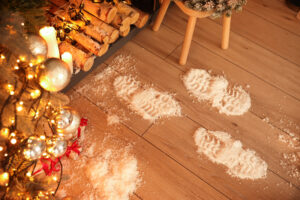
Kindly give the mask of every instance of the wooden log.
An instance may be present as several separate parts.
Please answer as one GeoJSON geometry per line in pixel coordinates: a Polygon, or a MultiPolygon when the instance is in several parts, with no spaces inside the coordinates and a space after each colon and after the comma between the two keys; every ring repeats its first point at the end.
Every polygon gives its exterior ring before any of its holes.
{"type": "Polygon", "coordinates": [[[132,7],[124,3],[120,2],[116,5],[117,7],[118,13],[122,14],[126,16],[130,17],[130,23],[132,24],[136,23],[139,18],[139,14],[140,15],[138,11],[132,7]]]}
{"type": "Polygon", "coordinates": [[[149,19],[149,14],[142,11],[138,9],[136,9],[139,13],[139,19],[135,23],[134,25],[139,28],[141,28],[145,26],[149,19]]]}
{"type": "Polygon", "coordinates": [[[120,32],[123,32],[129,28],[130,30],[131,18],[123,14],[117,13],[117,14],[111,24],[112,24],[112,26],[118,29],[119,29],[120,32]]]}
{"type": "Polygon", "coordinates": [[[82,2],[84,5],[84,10],[92,14],[100,19],[105,22],[109,24],[111,23],[117,13],[117,8],[114,6],[110,4],[103,2],[105,3],[93,3],[92,1],[88,0],[69,0],[69,2],[74,4],[77,6],[79,6],[82,2]]]}
{"type": "Polygon", "coordinates": [[[128,28],[122,31],[120,31],[120,35],[123,37],[125,37],[129,34],[130,30],[130,25],[128,28]]]}
{"type": "Polygon", "coordinates": [[[91,52],[97,56],[101,56],[107,52],[109,45],[107,44],[101,44],[101,45],[92,39],[88,36],[83,33],[80,33],[76,31],[71,31],[69,35],[70,35],[71,38],[77,42],[86,49],[91,52]]]}
{"type": "Polygon", "coordinates": [[[99,27],[100,26],[96,26],[92,24],[91,24],[87,26],[83,26],[82,28],[86,34],[92,37],[101,43],[108,43],[109,39],[107,32],[99,27]]]}
{"type": "Polygon", "coordinates": [[[73,62],[74,66],[77,68],[79,68],[84,71],[89,71],[93,65],[94,63],[95,56],[91,54],[88,54],[76,47],[65,41],[61,43],[60,44],[59,46],[60,54],[63,54],[64,52],[68,52],[72,54],[73,62]]]}
{"type": "Polygon", "coordinates": [[[109,37],[108,43],[112,43],[116,41],[118,39],[119,35],[119,30],[101,20],[96,17],[85,11],[83,11],[84,16],[85,16],[91,21],[91,25],[92,24],[99,27],[100,29],[105,30],[109,37]]]}
{"type": "Polygon", "coordinates": [[[75,21],[71,19],[71,18],[65,9],[58,9],[55,11],[52,9],[50,12],[64,21],[68,21],[79,26],[85,33],[101,43],[108,43],[109,39],[109,37],[107,31],[101,27],[97,26],[93,24],[85,25],[85,22],[84,22],[80,20],[75,21]]]}
{"type": "MultiPolygon", "coordinates": [[[[91,24],[92,24],[99,27],[99,29],[105,30],[109,38],[108,43],[112,43],[116,41],[119,37],[119,30],[111,26],[93,15],[83,10],[82,12],[87,19],[90,20],[91,24]]],[[[68,8],[70,4],[65,0],[50,0],[53,4],[59,7],[62,7],[66,9],[68,8]]],[[[83,23],[81,26],[85,25],[84,24],[84,22],[82,22],[83,23]]]]}

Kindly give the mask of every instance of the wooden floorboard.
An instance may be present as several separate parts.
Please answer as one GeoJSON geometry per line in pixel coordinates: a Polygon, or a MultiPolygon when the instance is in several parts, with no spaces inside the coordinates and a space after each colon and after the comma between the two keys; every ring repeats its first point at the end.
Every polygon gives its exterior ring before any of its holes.
{"type": "Polygon", "coordinates": [[[289,184],[272,172],[268,171],[266,179],[253,181],[247,180],[241,180],[236,178],[232,178],[230,175],[226,174],[226,168],[221,165],[217,165],[208,160],[205,156],[199,156],[196,152],[196,147],[193,140],[193,134],[200,125],[187,118],[182,119],[178,119],[167,121],[162,125],[154,126],[145,134],[145,138],[173,157],[179,162],[184,164],[188,168],[208,182],[216,187],[232,199],[293,199],[300,195],[300,191],[294,188],[290,188],[289,184]]]}
{"type": "MultiPolygon", "coordinates": [[[[225,58],[220,54],[213,51],[209,48],[201,46],[193,42],[186,66],[180,66],[177,64],[181,49],[181,45],[168,57],[167,61],[176,66],[181,70],[186,71],[189,67],[199,68],[203,68],[208,70],[212,70],[213,73],[221,75],[224,73],[227,78],[233,83],[243,85],[245,88],[248,83],[250,87],[249,89],[252,100],[252,106],[251,110],[258,116],[263,119],[264,118],[268,119],[271,124],[283,130],[290,131],[300,135],[299,125],[300,117],[299,113],[300,105],[298,100],[280,90],[276,87],[269,84],[255,74],[250,73],[234,63],[239,63],[238,61],[232,63],[230,59],[225,58]]],[[[275,78],[283,75],[288,73],[277,73],[273,71],[269,76],[270,82],[276,83],[278,79],[275,78]]],[[[284,77],[280,80],[286,79],[284,85],[288,85],[298,89],[300,84],[295,83],[290,79],[284,77]]],[[[266,68],[259,65],[259,61],[256,59],[252,59],[253,65],[258,67],[256,68],[261,68],[261,71],[266,68]]],[[[300,75],[300,72],[294,71],[288,74],[296,77],[300,75]]],[[[140,41],[138,44],[147,49],[149,48],[140,41]]],[[[157,50],[153,46],[149,46],[152,52],[157,50]]],[[[141,33],[142,36],[147,31],[152,31],[148,29],[141,33]]],[[[149,40],[152,40],[150,36],[149,40]]],[[[252,60],[248,60],[249,63],[252,60]]],[[[230,52],[228,52],[229,56],[230,52]]]]}
{"type": "Polygon", "coordinates": [[[107,66],[106,64],[103,64],[90,74],[82,81],[77,85],[76,84],[75,90],[81,94],[85,96],[92,102],[99,107],[104,110],[109,114],[116,114],[120,119],[120,121],[124,121],[126,125],[134,130],[141,135],[147,130],[151,123],[148,121],[144,120],[139,116],[131,111],[126,105],[117,98],[116,97],[112,85],[114,78],[113,76],[108,80],[103,83],[96,79],[97,75],[101,74],[107,66]],[[104,90],[108,90],[105,94],[102,95],[102,90],[103,92],[105,86],[108,87],[104,90]]]}
{"type": "MultiPolygon", "coordinates": [[[[199,19],[197,24],[193,38],[193,40],[229,61],[234,63],[238,66],[246,71],[255,75],[261,79],[278,88],[284,92],[300,100],[300,70],[298,66],[280,57],[266,49],[233,32],[230,35],[230,42],[228,50],[222,50],[220,47],[222,29],[221,25],[216,25],[214,21],[207,19],[199,19]]],[[[186,15],[182,14],[176,6],[169,9],[164,21],[164,23],[171,29],[177,32],[173,34],[181,33],[184,36],[185,30],[183,27],[186,27],[187,19],[186,15]]],[[[292,54],[299,54],[300,59],[300,51],[298,52],[292,52],[292,54]]],[[[240,12],[239,17],[243,14],[240,12]]],[[[298,44],[300,40],[298,37],[298,44]]],[[[183,36],[182,36],[181,40],[183,40],[183,36]]]]}
{"type": "Polygon", "coordinates": [[[179,199],[183,200],[198,199],[208,200],[209,199],[228,199],[212,187],[188,171],[168,156],[166,154],[144,139],[124,126],[120,125],[119,129],[112,129],[106,125],[106,114],[96,106],[84,97],[78,97],[77,99],[72,101],[71,106],[89,119],[89,126],[84,133],[91,138],[90,144],[94,143],[98,148],[94,151],[103,151],[100,146],[106,135],[117,140],[108,144],[116,148],[121,148],[128,144],[133,144],[133,152],[138,160],[138,166],[143,180],[141,185],[137,190],[136,194],[143,199],[148,200],[156,199],[159,200],[169,200],[179,199]]]}
{"type": "Polygon", "coordinates": [[[291,9],[286,6],[285,0],[249,0],[244,8],[246,10],[280,27],[299,36],[300,36],[300,21],[296,18],[297,12],[291,9]]]}
{"type": "MultiPolygon", "coordinates": [[[[249,0],[248,6],[240,13],[233,15],[229,49],[225,51],[220,49],[222,27],[219,20],[204,19],[198,20],[186,66],[177,65],[185,30],[187,17],[175,6],[169,8],[161,29],[157,32],[153,32],[150,27],[145,29],[75,87],[74,91],[69,92],[73,107],[89,119],[89,125],[86,132],[92,139],[89,144],[96,143],[99,151],[104,137],[108,134],[119,142],[110,144],[118,149],[127,144],[132,144],[133,151],[137,158],[139,169],[143,178],[143,182],[131,199],[136,200],[142,199],[146,200],[237,199],[279,199],[296,200],[300,199],[300,180],[289,176],[287,170],[280,166],[281,155],[293,150],[278,140],[279,133],[286,135],[290,132],[300,136],[300,29],[299,22],[294,19],[294,12],[285,7],[283,0],[249,0]],[[116,97],[112,85],[115,75],[104,83],[97,80],[97,76],[109,65],[116,56],[121,54],[130,55],[135,59],[135,71],[126,72],[135,76],[144,84],[151,84],[158,90],[172,93],[182,108],[182,117],[177,117],[160,120],[155,123],[151,123],[130,110],[125,102],[116,97]],[[242,141],[244,149],[253,149],[268,165],[268,173],[265,179],[251,181],[234,178],[227,174],[224,166],[213,163],[204,156],[196,153],[196,147],[193,140],[193,134],[198,127],[202,127],[215,131],[224,131],[229,133],[233,139],[242,141]],[[202,68],[210,71],[215,75],[224,75],[231,84],[241,85],[250,93],[252,106],[248,113],[241,116],[228,116],[219,113],[206,102],[199,102],[188,94],[181,81],[182,76],[189,68],[202,68]],[[113,126],[107,126],[107,116],[113,114],[119,115],[123,119],[120,124],[113,126]],[[103,95],[101,91],[108,86],[109,91],[103,95]]],[[[75,192],[83,192],[83,189],[75,192]]]]}
{"type": "MultiPolygon", "coordinates": [[[[185,90],[180,79],[182,72],[175,67],[167,63],[141,47],[131,42],[130,42],[120,51],[118,53],[130,52],[130,54],[137,58],[136,68],[138,72],[138,76],[145,80],[145,82],[151,81],[152,82],[163,91],[169,91],[177,93],[176,97],[180,102],[183,109],[183,112],[203,126],[209,129],[225,131],[229,132],[234,138],[242,141],[246,148],[250,148],[256,151],[269,165],[269,169],[279,174],[279,176],[270,172],[270,180],[267,181],[268,185],[272,185],[272,189],[270,192],[275,189],[277,185],[285,185],[286,190],[290,190],[289,181],[292,183],[290,194],[289,199],[293,199],[294,195],[299,195],[299,190],[294,187],[293,184],[298,185],[298,180],[295,180],[289,177],[286,173],[279,165],[279,161],[281,157],[281,153],[286,150],[277,139],[279,130],[273,129],[254,114],[248,113],[240,117],[227,117],[216,112],[216,110],[211,109],[209,105],[193,103],[193,101],[185,90]],[[287,181],[280,178],[280,176],[284,177],[287,181]]],[[[165,135],[169,138],[172,137],[172,131],[161,129],[160,134],[165,135]]],[[[170,153],[174,158],[180,144],[178,143],[171,148],[174,152],[170,153]]],[[[182,137],[180,141],[183,143],[187,140],[191,140],[191,132],[188,137],[182,137]]],[[[189,169],[186,162],[180,162],[183,160],[176,160],[189,169]]],[[[211,166],[212,171],[217,170],[218,166],[211,166]]],[[[229,179],[224,179],[224,181],[228,181],[227,186],[233,181],[229,179]]],[[[196,174],[208,182],[212,180],[207,180],[199,174],[196,174]]],[[[216,179],[212,184],[217,187],[216,179]]],[[[264,192],[261,191],[260,197],[264,196],[264,192]]],[[[170,123],[174,123],[174,119],[170,119],[170,123]]],[[[220,190],[225,193],[230,193],[231,192],[220,190]]],[[[167,145],[167,140],[162,142],[167,145]]],[[[148,133],[151,129],[144,135],[147,137],[148,133]]],[[[246,196],[251,193],[247,193],[243,195],[246,196]]],[[[252,192],[256,192],[255,187],[252,192]]],[[[267,200],[270,196],[266,195],[267,200]]],[[[187,147],[183,144],[183,148],[187,147]]],[[[224,182],[219,185],[224,185],[224,182]]],[[[233,191],[234,187],[231,188],[233,191]]],[[[262,84],[267,84],[263,82],[262,84]]]]}
{"type": "MultiPolygon", "coordinates": [[[[294,63],[300,67],[300,53],[299,36],[286,30],[281,28],[274,24],[269,22],[258,16],[246,10],[241,13],[237,13],[232,16],[231,31],[236,33],[244,37],[277,55],[294,63]]],[[[221,23],[221,19],[215,20],[213,21],[221,23]]]]}

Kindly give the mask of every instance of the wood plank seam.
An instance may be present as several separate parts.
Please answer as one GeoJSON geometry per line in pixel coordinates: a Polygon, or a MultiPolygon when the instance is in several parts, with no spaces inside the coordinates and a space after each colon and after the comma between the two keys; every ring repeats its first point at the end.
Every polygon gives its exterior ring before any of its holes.
{"type": "Polygon", "coordinates": [[[143,136],[144,136],[147,131],[155,124],[153,123],[152,122],[148,128],[147,126],[147,129],[140,135],[143,136]]]}
{"type": "Polygon", "coordinates": [[[143,200],[140,196],[136,194],[136,192],[133,193],[138,199],[143,200]]]}

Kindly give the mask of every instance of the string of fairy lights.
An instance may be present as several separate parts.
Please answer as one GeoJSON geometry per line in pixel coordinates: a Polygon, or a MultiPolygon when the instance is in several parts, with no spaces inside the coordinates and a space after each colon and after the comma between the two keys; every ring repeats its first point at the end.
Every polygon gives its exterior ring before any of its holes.
{"type": "Polygon", "coordinates": [[[39,169],[38,171],[44,170],[53,182],[57,183],[56,187],[45,191],[41,190],[32,194],[26,192],[18,191],[16,195],[25,199],[51,199],[57,191],[61,181],[63,167],[60,158],[65,155],[68,147],[68,141],[72,141],[76,136],[78,127],[80,126],[80,116],[76,111],[69,107],[53,105],[53,92],[57,92],[61,90],[69,83],[71,76],[70,66],[66,63],[73,63],[68,60],[61,61],[57,46],[55,30],[51,27],[46,27],[40,30],[40,36],[36,35],[27,35],[27,42],[33,57],[22,55],[17,57],[14,62],[10,67],[8,60],[12,59],[12,54],[5,56],[5,51],[0,54],[0,64],[10,68],[16,76],[15,82],[8,82],[1,85],[7,96],[0,110],[0,152],[5,158],[1,161],[3,168],[0,172],[0,186],[6,187],[5,191],[1,199],[7,199],[9,195],[13,192],[18,180],[35,183],[38,162],[43,160],[50,161],[50,165],[45,168],[39,169]],[[19,129],[20,123],[26,123],[30,122],[32,128],[30,132],[22,131],[19,129]],[[31,120],[24,122],[19,119],[29,119],[31,120]],[[55,174],[60,170],[59,177],[55,174]],[[44,129],[48,127],[48,132],[44,129]]]}

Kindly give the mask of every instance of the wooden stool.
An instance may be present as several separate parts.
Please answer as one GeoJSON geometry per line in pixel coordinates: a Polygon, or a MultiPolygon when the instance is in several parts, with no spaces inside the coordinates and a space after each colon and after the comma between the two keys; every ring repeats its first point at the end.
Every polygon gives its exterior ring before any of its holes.
{"type": "MultiPolygon", "coordinates": [[[[181,2],[183,1],[175,0],[176,5],[187,15],[189,16],[188,22],[187,25],[182,49],[181,54],[179,61],[179,64],[184,65],[186,64],[187,58],[189,51],[194,31],[196,23],[197,18],[204,18],[209,16],[214,12],[212,11],[202,12],[193,10],[193,9],[188,8],[181,2]]],[[[227,49],[229,45],[230,24],[231,20],[231,16],[229,16],[223,15],[223,24],[222,37],[221,48],[223,49],[227,49]]],[[[170,0],[163,0],[158,14],[153,26],[153,31],[158,31],[165,15],[170,3],[170,0]]]]}

